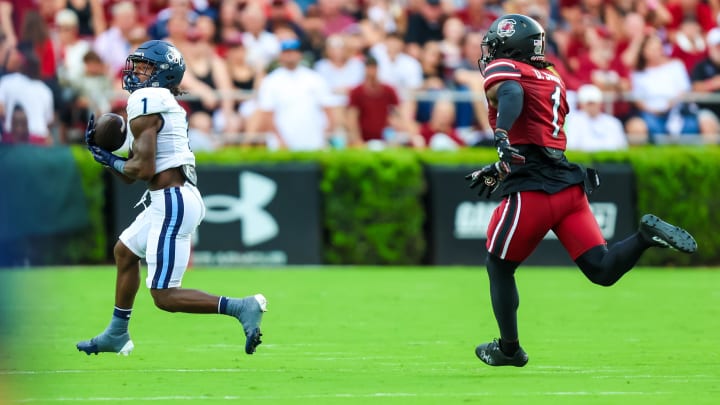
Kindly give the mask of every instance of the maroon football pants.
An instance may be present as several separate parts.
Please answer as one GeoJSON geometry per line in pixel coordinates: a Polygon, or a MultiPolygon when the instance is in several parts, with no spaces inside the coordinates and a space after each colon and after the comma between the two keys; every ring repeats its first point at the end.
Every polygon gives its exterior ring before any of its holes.
{"type": "Polygon", "coordinates": [[[598,224],[592,213],[585,193],[581,185],[575,185],[554,194],[549,194],[542,191],[524,191],[508,195],[494,211],[488,227],[486,245],[488,252],[502,259],[521,263],[532,253],[548,231],[552,229],[573,260],[594,246],[606,244],[598,224]]]}

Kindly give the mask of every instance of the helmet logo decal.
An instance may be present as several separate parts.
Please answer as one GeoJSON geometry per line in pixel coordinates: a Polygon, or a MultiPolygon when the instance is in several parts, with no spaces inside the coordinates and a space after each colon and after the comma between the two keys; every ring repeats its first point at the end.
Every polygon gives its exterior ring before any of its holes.
{"type": "Polygon", "coordinates": [[[515,29],[516,21],[512,19],[504,19],[499,22],[497,28],[497,35],[500,37],[508,37],[512,36],[516,32],[515,29]]]}
{"type": "Polygon", "coordinates": [[[167,52],[165,56],[168,61],[169,62],[173,64],[178,64],[182,65],[182,56],[178,50],[176,48],[172,47],[168,47],[168,48],[167,52]]]}
{"type": "Polygon", "coordinates": [[[535,39],[534,41],[533,39],[534,49],[534,53],[538,55],[544,54],[543,45],[543,40],[539,39],[535,39]]]}

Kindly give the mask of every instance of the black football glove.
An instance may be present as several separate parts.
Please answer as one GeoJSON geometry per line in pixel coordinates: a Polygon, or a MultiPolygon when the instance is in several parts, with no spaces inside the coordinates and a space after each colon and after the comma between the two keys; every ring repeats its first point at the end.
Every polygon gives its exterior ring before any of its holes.
{"type": "Polygon", "coordinates": [[[492,164],[487,165],[482,168],[471,173],[465,176],[465,180],[470,180],[469,188],[474,188],[480,185],[480,188],[477,194],[481,197],[486,193],[486,198],[490,198],[491,194],[497,189],[501,181],[505,178],[506,174],[499,168],[503,165],[499,161],[492,164]]]}
{"type": "Polygon", "coordinates": [[[518,149],[511,146],[508,140],[507,133],[503,130],[497,129],[495,132],[495,144],[497,149],[500,167],[499,168],[504,174],[505,176],[511,172],[510,164],[525,164],[525,157],[519,153],[518,149]]]}
{"type": "Polygon", "coordinates": [[[87,126],[85,133],[85,141],[88,147],[89,150],[91,146],[96,146],[94,139],[95,133],[96,133],[95,124],[95,120],[94,113],[91,113],[87,126]]]}

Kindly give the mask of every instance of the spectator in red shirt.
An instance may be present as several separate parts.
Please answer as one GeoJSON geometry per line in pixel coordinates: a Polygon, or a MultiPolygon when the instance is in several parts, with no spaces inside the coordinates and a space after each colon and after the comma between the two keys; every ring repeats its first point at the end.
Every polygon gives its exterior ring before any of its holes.
{"type": "Polygon", "coordinates": [[[588,50],[585,36],[586,30],[589,24],[590,19],[582,10],[578,3],[573,2],[561,8],[564,24],[563,29],[557,30],[553,32],[553,39],[557,42],[558,50],[558,56],[567,62],[567,66],[572,72],[576,72],[578,68],[578,56],[588,50]]]}
{"type": "Polygon", "coordinates": [[[459,18],[465,25],[468,30],[474,32],[480,31],[483,32],[487,31],[492,22],[499,17],[488,8],[485,0],[467,0],[465,7],[456,11],[455,16],[459,18]]]}
{"type": "MultiPolygon", "coordinates": [[[[716,25],[713,12],[710,6],[706,3],[700,0],[671,0],[667,3],[666,7],[671,16],[671,20],[667,26],[671,31],[675,31],[679,29],[685,20],[689,19],[697,21],[705,34],[716,25]]],[[[650,3],[658,0],[652,0],[647,2],[650,3]]]]}
{"type": "MultiPolygon", "coordinates": [[[[613,94],[619,98],[630,89],[629,71],[624,66],[616,50],[615,42],[608,31],[603,26],[599,26],[588,30],[587,34],[588,42],[592,44],[589,51],[579,57],[579,67],[575,75],[582,84],[594,84],[604,93],[613,94]]],[[[613,114],[623,120],[627,118],[631,112],[631,105],[625,101],[616,101],[613,106],[613,114]]]]}
{"type": "Polygon", "coordinates": [[[317,0],[317,9],[325,23],[323,35],[328,36],[345,32],[348,28],[356,23],[356,20],[345,12],[343,8],[344,1],[338,0],[317,0]]]}
{"type": "Polygon", "coordinates": [[[40,61],[40,75],[42,80],[46,81],[55,79],[57,70],[56,57],[56,51],[51,40],[47,23],[37,11],[33,10],[29,10],[25,12],[18,44],[18,48],[22,53],[32,52],[40,61]]]}
{"type": "Polygon", "coordinates": [[[707,56],[707,48],[703,31],[701,26],[696,19],[686,19],[680,26],[678,30],[675,34],[672,43],[671,57],[682,60],[685,65],[688,72],[691,72],[695,65],[707,56]]]}
{"type": "Polygon", "coordinates": [[[364,82],[350,91],[347,115],[347,126],[350,145],[363,145],[370,140],[383,140],[383,130],[389,126],[389,114],[399,106],[399,98],[395,90],[390,86],[379,81],[377,61],[373,56],[367,56],[365,63],[365,77],[364,82]]]}

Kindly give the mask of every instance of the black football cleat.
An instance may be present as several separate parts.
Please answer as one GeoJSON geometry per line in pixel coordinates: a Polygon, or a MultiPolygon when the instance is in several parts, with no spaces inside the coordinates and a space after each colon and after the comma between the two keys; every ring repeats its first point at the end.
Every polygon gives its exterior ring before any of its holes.
{"type": "Polygon", "coordinates": [[[478,358],[485,363],[491,366],[509,366],[522,367],[526,365],[528,361],[528,354],[521,348],[518,349],[513,356],[508,356],[501,351],[499,341],[496,339],[491,342],[482,344],[476,347],[475,353],[478,358]]]}
{"type": "Polygon", "coordinates": [[[686,230],[668,223],[656,216],[651,214],[646,214],[641,218],[639,231],[644,238],[658,247],[671,248],[689,254],[694,253],[697,249],[697,244],[694,238],[686,230]]]}

